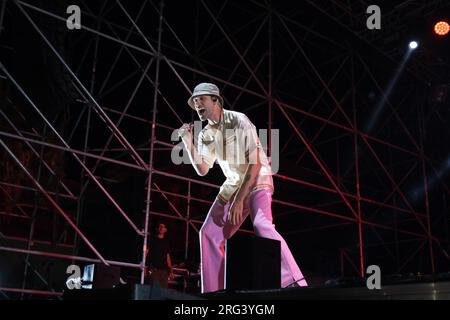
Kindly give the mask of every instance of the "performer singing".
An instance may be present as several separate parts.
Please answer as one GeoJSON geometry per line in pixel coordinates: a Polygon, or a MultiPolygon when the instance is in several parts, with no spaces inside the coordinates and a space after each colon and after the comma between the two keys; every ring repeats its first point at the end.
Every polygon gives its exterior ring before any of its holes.
{"type": "Polygon", "coordinates": [[[188,100],[188,105],[196,111],[201,121],[207,121],[207,125],[199,132],[197,148],[193,141],[192,124],[183,124],[179,132],[193,166],[198,175],[205,176],[216,160],[221,168],[226,179],[221,187],[217,197],[212,205],[200,231],[201,269],[201,279],[202,293],[216,291],[224,288],[224,250],[225,240],[230,238],[239,228],[247,216],[250,214],[256,236],[278,240],[281,244],[281,287],[293,284],[299,286],[308,286],[291,252],[282,236],[277,232],[273,223],[271,208],[273,189],[272,171],[253,124],[244,113],[223,109],[224,102],[216,85],[209,83],[200,83],[195,87],[192,95],[188,100]]]}

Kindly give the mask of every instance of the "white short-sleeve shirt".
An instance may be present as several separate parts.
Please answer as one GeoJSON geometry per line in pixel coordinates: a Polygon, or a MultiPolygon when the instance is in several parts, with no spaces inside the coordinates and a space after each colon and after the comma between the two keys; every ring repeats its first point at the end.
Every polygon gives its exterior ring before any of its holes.
{"type": "Polygon", "coordinates": [[[198,137],[198,151],[204,162],[210,169],[216,160],[224,173],[226,179],[219,191],[218,198],[224,202],[228,202],[241,185],[243,181],[249,163],[256,163],[256,155],[259,154],[259,159],[261,166],[256,183],[252,190],[266,188],[273,190],[273,186],[272,171],[269,162],[258,137],[255,127],[245,114],[238,112],[223,109],[223,119],[216,127],[209,124],[203,128],[198,137]]]}

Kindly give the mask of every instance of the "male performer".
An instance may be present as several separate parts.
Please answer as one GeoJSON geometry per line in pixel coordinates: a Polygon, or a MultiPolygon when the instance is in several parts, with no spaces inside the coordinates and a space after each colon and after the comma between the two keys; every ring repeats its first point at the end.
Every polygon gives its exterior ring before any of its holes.
{"type": "Polygon", "coordinates": [[[255,127],[245,114],[223,109],[223,99],[216,85],[209,83],[200,83],[195,87],[192,95],[188,100],[188,105],[196,111],[201,121],[207,121],[207,124],[198,135],[198,147],[193,143],[192,124],[185,124],[179,129],[179,133],[185,146],[192,164],[197,173],[201,176],[206,175],[216,160],[220,166],[226,178],[214,202],[200,231],[201,267],[201,277],[202,293],[216,291],[224,288],[224,249],[225,239],[229,239],[238,229],[248,215],[250,215],[256,235],[261,237],[279,240],[281,244],[281,287],[290,285],[307,286],[307,283],[285,241],[275,229],[272,219],[271,205],[273,189],[272,171],[258,137],[255,127]]]}

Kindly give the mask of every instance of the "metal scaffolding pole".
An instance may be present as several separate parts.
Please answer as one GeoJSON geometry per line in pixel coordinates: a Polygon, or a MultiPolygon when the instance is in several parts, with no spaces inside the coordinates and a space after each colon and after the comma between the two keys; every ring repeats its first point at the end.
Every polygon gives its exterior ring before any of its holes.
{"type": "Polygon", "coordinates": [[[87,95],[95,108],[94,109],[99,116],[105,123],[109,129],[113,132],[116,137],[121,145],[128,149],[131,153],[132,157],[138,165],[141,165],[144,169],[146,166],[145,162],[142,159],[137,153],[128,141],[103,110],[82,83],[73,72],[58,52],[45,36],[21,5],[19,1],[15,1],[15,3],[20,10],[38,33],[42,39],[48,46],[65,68],[71,75],[76,83],[80,86],[85,95],[87,95]]]}
{"type": "MultiPolygon", "coordinates": [[[[430,264],[432,273],[435,273],[435,260],[433,248],[433,240],[431,227],[430,214],[429,194],[427,173],[424,156],[421,160],[423,179],[424,194],[424,198],[426,214],[427,234],[428,238],[428,246],[430,258],[430,264]]],[[[422,155],[426,154],[425,153],[423,140],[425,139],[424,125],[424,121],[425,121],[422,110],[423,106],[418,106],[419,110],[418,114],[422,117],[419,117],[419,124],[420,146],[422,155]]]]}
{"type": "MultiPolygon", "coordinates": [[[[101,96],[105,88],[108,81],[112,74],[115,67],[118,62],[121,55],[123,51],[126,47],[123,43],[120,47],[119,51],[116,56],[103,82],[102,83],[100,88],[98,92],[98,96],[101,96]]],[[[149,0],[144,0],[134,20],[137,21],[141,16],[148,1],[149,0]]],[[[128,42],[131,35],[132,35],[132,30],[134,29],[130,29],[127,34],[124,41],[128,42]]],[[[106,20],[105,22],[112,31],[112,29],[110,25],[106,20]]]]}
{"type": "MultiPolygon", "coordinates": [[[[49,246],[54,246],[64,248],[73,248],[73,244],[61,243],[57,243],[55,244],[49,241],[48,241],[33,239],[33,243],[46,245],[49,246]]],[[[1,237],[7,240],[12,241],[28,242],[28,238],[19,237],[15,236],[11,236],[3,234],[2,233],[1,237]]]]}
{"type": "MultiPolygon", "coordinates": [[[[130,219],[128,216],[119,205],[108,192],[98,180],[75,153],[71,153],[74,157],[81,166],[87,173],[96,183],[101,190],[111,202],[118,210],[125,219],[136,232],[138,234],[142,233],[141,232],[130,219]]],[[[62,137],[50,123],[24,91],[11,75],[9,73],[2,63],[0,61],[0,67],[3,71],[25,98],[33,108],[39,115],[51,130],[65,146],[66,148],[70,148],[66,141],[62,137]]]]}
{"type": "Polygon", "coordinates": [[[63,292],[48,291],[43,290],[23,289],[3,287],[0,287],[0,293],[1,291],[10,292],[21,293],[22,295],[26,293],[29,294],[36,295],[53,296],[57,297],[61,297],[63,296],[63,292]]]}
{"type": "Polygon", "coordinates": [[[321,160],[318,157],[314,151],[311,147],[309,143],[299,129],[280,104],[277,101],[276,104],[284,116],[303,143],[306,147],[317,163],[337,192],[341,197],[350,210],[353,215],[357,218],[357,215],[353,208],[345,196],[331,176],[331,175],[325,167],[321,160]]]}
{"type": "Polygon", "coordinates": [[[302,55],[317,77],[326,90],[329,95],[332,99],[336,106],[340,110],[342,115],[343,115],[351,129],[353,129],[352,126],[352,122],[344,111],[340,104],[337,100],[334,95],[331,91],[329,87],[326,83],[322,78],[317,69],[307,55],[297,40],[288,27],[283,19],[280,15],[277,15],[277,16],[279,20],[286,30],[291,38],[298,48],[302,55]]]}
{"type": "MultiPolygon", "coordinates": [[[[141,284],[143,284],[145,279],[146,261],[146,257],[148,241],[148,234],[150,219],[151,188],[152,184],[152,175],[154,164],[154,150],[153,150],[156,138],[156,132],[155,127],[157,110],[158,96],[159,75],[160,71],[161,51],[162,24],[163,16],[164,0],[160,0],[160,10],[158,30],[158,41],[156,55],[156,60],[155,81],[153,102],[152,119],[150,148],[149,161],[148,167],[150,168],[148,175],[147,182],[146,208],[145,219],[144,232],[144,236],[142,250],[141,275],[141,284]]],[[[120,4],[121,3],[117,1],[120,4]]]]}
{"type": "Polygon", "coordinates": [[[3,1],[2,2],[0,14],[0,34],[1,34],[4,28],[3,25],[4,16],[6,9],[6,3],[7,1],[5,0],[3,1]]]}
{"type": "MultiPolygon", "coordinates": [[[[64,147],[34,139],[24,137],[6,132],[0,130],[0,136],[17,139],[17,140],[26,141],[30,142],[34,144],[45,146],[56,149],[66,151],[72,154],[79,155],[102,160],[108,162],[135,169],[141,171],[146,172],[147,170],[141,167],[134,164],[114,159],[106,157],[100,157],[95,154],[78,150],[73,149],[69,147],[64,147]]],[[[72,199],[77,199],[78,197],[71,195],[60,195],[67,198],[72,199]]]]}
{"type": "MultiPolygon", "coordinates": [[[[30,148],[34,155],[36,155],[43,164],[48,171],[54,176],[56,176],[56,174],[54,171],[40,153],[36,151],[33,147],[28,141],[24,140],[25,144],[30,148]]],[[[1,109],[0,113],[8,123],[14,130],[19,136],[24,137],[24,136],[20,131],[9,118],[1,109]]],[[[64,183],[64,182],[58,179],[58,183],[67,191],[70,196],[75,197],[73,193],[64,183]]]]}
{"type": "Polygon", "coordinates": [[[109,260],[96,259],[84,257],[63,254],[51,252],[47,252],[34,250],[30,250],[0,246],[0,251],[4,251],[11,252],[26,254],[28,253],[32,255],[42,256],[62,259],[75,261],[79,261],[95,263],[102,263],[108,265],[112,265],[133,268],[140,269],[140,264],[136,264],[119,261],[109,260]]]}
{"type": "MultiPolygon", "coordinates": [[[[296,44],[303,56],[305,58],[317,77],[320,81],[325,87],[330,96],[333,100],[352,129],[354,129],[352,124],[347,115],[322,78],[312,63],[309,59],[304,51],[298,43],[296,39],[285,23],[281,17],[279,17],[280,22],[281,22],[293,40],[296,44]]],[[[393,185],[400,194],[402,198],[413,213],[414,212],[413,208],[409,202],[403,194],[396,183],[379,158],[365,137],[361,135],[362,139],[386,174],[393,185]]],[[[281,110],[301,139],[307,146],[308,144],[302,135],[295,126],[291,123],[292,121],[287,115],[280,105],[279,106],[281,110]]],[[[329,178],[330,182],[332,182],[333,186],[338,190],[338,188],[333,181],[323,165],[320,165],[320,160],[315,158],[315,159],[329,178]]],[[[357,216],[353,209],[343,195],[344,194],[339,193],[343,198],[344,202],[346,202],[354,215],[357,216]]],[[[426,232],[425,227],[421,221],[415,213],[414,215],[419,223],[426,232]]],[[[311,149],[310,152],[314,155],[311,149]]]]}
{"type": "Polygon", "coordinates": [[[356,193],[358,221],[358,232],[359,250],[360,272],[360,276],[362,279],[365,275],[364,258],[363,242],[362,225],[361,197],[360,186],[359,158],[358,145],[358,131],[357,120],[356,97],[356,90],[354,80],[354,58],[352,52],[351,63],[351,72],[352,94],[353,120],[354,133],[353,136],[354,147],[355,167],[355,173],[356,193]]]}
{"type": "MultiPolygon", "coordinates": [[[[126,112],[130,106],[145,76],[146,76],[149,69],[153,61],[153,57],[147,65],[140,79],[131,96],[128,101],[124,110],[122,111],[118,120],[115,124],[116,127],[120,127],[119,126],[123,119],[126,112]]],[[[114,136],[113,132],[109,137],[106,143],[102,149],[100,153],[100,157],[103,157],[107,150],[114,136]]],[[[100,163],[100,158],[98,158],[92,169],[93,174],[97,169],[100,163]]],[[[83,184],[82,190],[81,194],[82,193],[86,190],[87,186],[88,186],[89,180],[83,184]]]]}
{"type": "MultiPolygon", "coordinates": [[[[99,38],[98,34],[95,38],[93,59],[92,64],[91,73],[90,90],[90,94],[94,97],[94,92],[96,71],[98,56],[99,38]]],[[[85,104],[83,110],[83,111],[87,109],[86,127],[84,141],[83,151],[87,153],[88,147],[89,136],[90,130],[91,118],[92,112],[89,104],[85,104]]],[[[78,227],[81,223],[81,219],[83,212],[84,201],[83,192],[85,190],[81,189],[79,195],[77,203],[77,208],[75,216],[75,222],[78,227]]],[[[75,233],[73,255],[77,255],[79,250],[79,239],[75,233]]],[[[80,184],[83,185],[85,177],[83,170],[80,173],[80,184]]],[[[105,8],[106,2],[102,6],[100,10],[100,17],[103,12],[105,8]]],[[[101,22],[100,18],[97,22],[97,30],[100,30],[101,22]]],[[[86,164],[86,155],[83,155],[82,161],[86,164]]],[[[79,119],[82,119],[83,112],[81,112],[79,119]]]]}
{"type": "MultiPolygon", "coordinates": [[[[31,245],[33,238],[35,230],[36,217],[37,209],[37,205],[36,205],[31,215],[31,222],[30,226],[28,239],[27,244],[27,250],[31,250],[31,245]]],[[[23,275],[22,285],[22,289],[25,289],[27,280],[29,262],[30,254],[27,253],[25,259],[25,263],[23,275]]],[[[42,165],[43,161],[40,161],[39,164],[37,172],[37,182],[41,181],[41,177],[42,165]]],[[[37,198],[38,194],[37,189],[34,193],[34,200],[35,204],[37,204],[38,196],[37,198]]],[[[43,148],[42,146],[40,152],[40,157],[38,158],[42,159],[43,157],[43,148]]],[[[21,300],[23,300],[24,296],[23,291],[21,294],[21,300]]],[[[44,126],[44,135],[46,130],[44,126]]]]}
{"type": "MultiPolygon", "coordinates": [[[[263,94],[250,90],[245,87],[230,82],[226,80],[188,66],[182,63],[170,59],[163,55],[164,60],[175,73],[180,80],[180,75],[176,72],[174,67],[177,66],[200,75],[207,77],[211,79],[230,86],[241,91],[263,99],[267,99],[267,91],[263,94]]],[[[296,111],[323,122],[345,130],[352,134],[353,129],[337,123],[295,107],[282,101],[276,99],[272,102],[276,101],[285,107],[296,111]]],[[[368,139],[390,147],[398,149],[410,154],[420,157],[419,154],[396,145],[376,138],[372,136],[363,133],[359,133],[368,139]]],[[[130,44],[110,36],[87,27],[82,26],[82,29],[86,29],[88,31],[119,43],[127,47],[136,49],[136,47],[130,44]]],[[[50,16],[66,23],[66,19],[49,12],[23,2],[19,1],[19,3],[34,10],[50,16]]],[[[144,49],[138,48],[139,51],[152,56],[154,55],[154,53],[144,49]]],[[[183,80],[181,82],[190,93],[190,90],[183,80]]],[[[276,14],[281,17],[284,18],[282,15],[276,14]]],[[[152,45],[150,44],[151,48],[154,50],[152,45]]],[[[145,38],[147,42],[149,41],[145,38]]]]}
{"type": "Polygon", "coordinates": [[[107,264],[106,260],[103,257],[90,242],[86,237],[71,220],[70,218],[64,211],[53,199],[44,189],[34,178],[31,174],[23,165],[19,160],[9,148],[1,138],[0,140],[0,144],[6,151],[20,168],[24,172],[47,199],[64,218],[74,229],[91,249],[100,260],[105,264],[107,264]]]}

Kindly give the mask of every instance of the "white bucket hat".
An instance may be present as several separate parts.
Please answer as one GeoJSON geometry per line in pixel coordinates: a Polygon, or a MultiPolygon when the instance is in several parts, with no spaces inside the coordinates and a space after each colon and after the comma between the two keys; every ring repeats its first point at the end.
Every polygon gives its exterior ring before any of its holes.
{"type": "Polygon", "coordinates": [[[192,96],[188,99],[187,103],[191,108],[195,109],[193,98],[197,96],[204,95],[211,95],[216,96],[220,101],[222,107],[224,103],[222,96],[221,98],[219,90],[217,86],[211,83],[199,83],[194,89],[192,96]]]}

